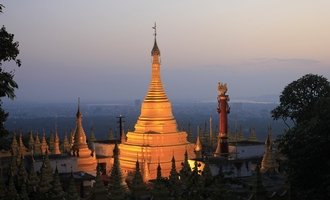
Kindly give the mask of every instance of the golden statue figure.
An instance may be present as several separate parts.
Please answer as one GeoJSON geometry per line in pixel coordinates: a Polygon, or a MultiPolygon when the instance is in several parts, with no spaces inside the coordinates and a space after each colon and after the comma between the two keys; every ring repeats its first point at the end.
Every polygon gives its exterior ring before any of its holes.
{"type": "Polygon", "coordinates": [[[220,82],[218,82],[218,91],[219,95],[225,95],[225,93],[226,93],[228,89],[227,88],[227,84],[226,83],[224,84],[220,82]]]}

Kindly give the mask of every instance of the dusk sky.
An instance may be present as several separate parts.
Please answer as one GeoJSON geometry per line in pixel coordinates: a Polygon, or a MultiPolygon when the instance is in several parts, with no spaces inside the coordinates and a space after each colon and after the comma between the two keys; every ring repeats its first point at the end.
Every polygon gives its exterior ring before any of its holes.
{"type": "Polygon", "coordinates": [[[253,96],[274,95],[278,96],[287,84],[307,73],[315,73],[330,78],[330,0],[229,0],[203,1],[199,0],[135,1],[109,1],[61,0],[53,1],[37,0],[21,1],[6,0],[1,2],[5,7],[0,17],[0,25],[6,25],[7,31],[15,34],[15,38],[20,44],[20,57],[23,67],[16,69],[15,79],[19,85],[16,101],[49,102],[75,102],[78,96],[85,102],[143,99],[149,84],[151,69],[151,58],[150,54],[153,44],[153,23],[157,22],[157,40],[161,53],[162,64],[161,69],[163,84],[170,100],[186,100],[215,101],[217,94],[217,81],[228,83],[229,89],[228,93],[233,101],[253,96]]]}

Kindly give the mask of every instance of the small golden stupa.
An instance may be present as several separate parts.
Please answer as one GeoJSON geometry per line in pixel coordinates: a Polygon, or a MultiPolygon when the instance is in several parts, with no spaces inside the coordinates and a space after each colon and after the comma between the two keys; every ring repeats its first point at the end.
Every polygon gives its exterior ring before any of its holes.
{"type": "Polygon", "coordinates": [[[261,163],[261,169],[260,169],[262,173],[263,173],[267,172],[272,173],[276,172],[277,167],[276,164],[275,155],[273,151],[272,138],[272,133],[271,128],[270,126],[269,131],[265,144],[265,150],[261,163]]]}
{"type": "Polygon", "coordinates": [[[76,126],[74,134],[74,142],[72,148],[72,155],[76,157],[77,159],[77,166],[78,170],[90,173],[91,174],[96,174],[96,169],[97,163],[96,159],[93,155],[91,150],[88,147],[86,139],[86,135],[82,125],[82,114],[80,111],[80,102],[78,99],[78,108],[76,116],[76,126]]]}

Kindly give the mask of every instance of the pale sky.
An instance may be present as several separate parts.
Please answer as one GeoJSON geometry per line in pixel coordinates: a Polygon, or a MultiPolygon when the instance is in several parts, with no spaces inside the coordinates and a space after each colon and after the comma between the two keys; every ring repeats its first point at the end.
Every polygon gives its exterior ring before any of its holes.
{"type": "Polygon", "coordinates": [[[17,101],[48,102],[75,102],[79,95],[83,101],[102,101],[142,99],[146,93],[150,79],[151,63],[150,53],[153,43],[153,23],[157,22],[157,39],[161,54],[162,65],[161,70],[166,92],[171,100],[199,100],[203,101],[216,100],[218,81],[228,83],[229,89],[228,93],[232,99],[241,99],[252,96],[278,95],[287,84],[307,73],[315,73],[330,78],[330,0],[221,0],[207,1],[195,0],[138,1],[130,0],[111,1],[59,0],[54,1],[40,0],[18,1],[6,0],[0,2],[6,7],[0,17],[0,25],[6,25],[7,31],[15,34],[15,38],[20,44],[20,57],[22,61],[22,67],[16,70],[15,78],[19,85],[17,92],[17,101]]]}

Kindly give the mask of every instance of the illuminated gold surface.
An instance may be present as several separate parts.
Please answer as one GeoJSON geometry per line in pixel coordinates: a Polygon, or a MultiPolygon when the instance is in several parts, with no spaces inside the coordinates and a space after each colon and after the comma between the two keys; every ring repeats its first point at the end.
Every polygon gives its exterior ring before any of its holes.
{"type": "Polygon", "coordinates": [[[190,144],[187,140],[187,133],[178,131],[176,121],[172,113],[172,108],[170,103],[164,90],[160,75],[160,53],[155,39],[154,47],[152,51],[152,55],[153,59],[152,64],[152,74],[148,92],[141,106],[141,113],[135,126],[135,131],[127,133],[127,140],[120,145],[120,162],[124,173],[128,173],[130,171],[134,171],[137,158],[145,170],[148,169],[150,178],[152,179],[156,177],[157,167],[159,162],[162,168],[162,172],[163,176],[168,176],[171,168],[171,160],[173,155],[175,156],[177,169],[181,169],[181,162],[183,161],[185,151],[187,150],[189,157],[194,157],[194,144],[190,144]]]}
{"type": "Polygon", "coordinates": [[[276,164],[275,157],[272,146],[272,135],[271,130],[270,128],[265,144],[265,151],[262,160],[261,165],[261,169],[260,169],[262,173],[267,172],[275,172],[276,170],[276,164]]]}
{"type": "Polygon", "coordinates": [[[60,142],[57,130],[56,131],[54,141],[54,147],[53,154],[56,154],[57,155],[61,154],[60,147],[60,142]]]}
{"type": "Polygon", "coordinates": [[[77,166],[78,170],[84,171],[94,175],[96,174],[96,166],[97,164],[96,159],[93,155],[92,157],[92,152],[88,147],[86,140],[86,135],[82,125],[82,115],[78,105],[78,110],[76,116],[76,127],[74,137],[74,142],[72,147],[72,151],[73,155],[77,157],[77,166]]]}

